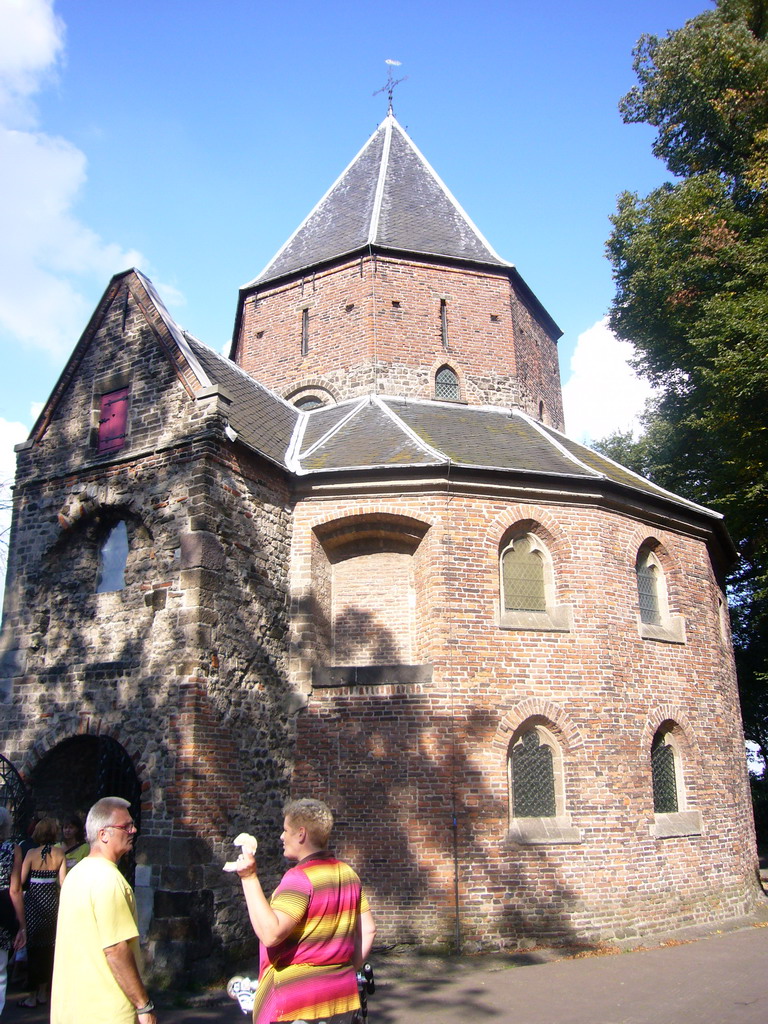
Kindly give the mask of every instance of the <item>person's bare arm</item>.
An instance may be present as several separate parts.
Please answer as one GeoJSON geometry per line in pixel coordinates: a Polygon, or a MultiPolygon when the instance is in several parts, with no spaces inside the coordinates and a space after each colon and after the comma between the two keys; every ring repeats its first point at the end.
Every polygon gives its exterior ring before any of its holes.
{"type": "MultiPolygon", "coordinates": [[[[23,886],[27,881],[31,870],[32,860],[32,851],[29,850],[23,860],[21,868],[21,885],[23,886]]],[[[21,853],[20,848],[17,848],[21,853]]]]}
{"type": "MultiPolygon", "coordinates": [[[[142,980],[132,951],[128,942],[124,940],[104,949],[104,953],[111,971],[120,988],[137,1010],[147,1005],[150,1000],[142,980]]],[[[138,1015],[140,1024],[155,1024],[157,1015],[153,1012],[138,1015]]]]}
{"type": "Polygon", "coordinates": [[[257,874],[255,855],[244,850],[238,859],[237,872],[241,879],[250,919],[254,931],[262,944],[268,947],[276,945],[289,936],[296,926],[297,922],[282,911],[274,911],[268,903],[257,874]]]}
{"type": "Polygon", "coordinates": [[[20,847],[16,846],[14,852],[14,862],[12,868],[9,888],[9,892],[19,925],[19,929],[14,940],[14,950],[17,951],[26,945],[26,925],[21,876],[22,868],[22,856],[20,847]]]}
{"type": "Polygon", "coordinates": [[[63,885],[64,879],[66,875],[67,871],[66,858],[62,851],[61,861],[60,861],[58,869],[58,880],[59,886],[63,885]]]}
{"type": "Polygon", "coordinates": [[[376,928],[372,913],[369,910],[359,915],[356,929],[354,963],[355,968],[359,970],[368,957],[370,953],[376,933],[376,928]]]}

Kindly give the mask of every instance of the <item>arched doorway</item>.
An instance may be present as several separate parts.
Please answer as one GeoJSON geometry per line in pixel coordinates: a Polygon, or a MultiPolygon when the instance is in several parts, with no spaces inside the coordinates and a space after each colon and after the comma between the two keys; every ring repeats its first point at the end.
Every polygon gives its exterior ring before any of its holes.
{"type": "MultiPolygon", "coordinates": [[[[44,756],[29,775],[29,787],[36,812],[40,815],[50,815],[61,820],[75,813],[84,820],[91,806],[104,796],[118,796],[130,801],[130,812],[138,828],[141,823],[140,783],[131,758],[119,742],[111,737],[103,736],[77,736],[62,741],[44,756]]],[[[133,882],[135,858],[131,855],[124,858],[120,865],[122,872],[133,882]]]]}
{"type": "Polygon", "coordinates": [[[25,837],[32,812],[32,806],[27,789],[19,773],[11,761],[0,754],[0,805],[5,806],[10,812],[13,818],[13,838],[19,840],[25,837]]]}

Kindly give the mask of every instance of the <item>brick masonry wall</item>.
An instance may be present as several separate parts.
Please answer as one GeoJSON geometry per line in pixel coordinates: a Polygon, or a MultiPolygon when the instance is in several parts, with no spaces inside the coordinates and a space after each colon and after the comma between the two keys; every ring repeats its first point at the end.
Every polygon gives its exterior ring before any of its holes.
{"type": "Polygon", "coordinates": [[[244,370],[287,397],[306,382],[325,387],[337,400],[375,392],[433,398],[435,372],[446,363],[459,375],[462,400],[472,404],[515,405],[537,418],[542,404],[544,421],[560,428],[563,420],[556,345],[533,315],[506,274],[378,256],[366,257],[253,293],[245,298],[236,358],[244,370]],[[309,350],[301,355],[302,310],[308,310],[309,350]],[[447,347],[442,343],[441,298],[446,303],[447,347]]]}
{"type": "MultiPolygon", "coordinates": [[[[307,710],[301,714],[293,793],[321,796],[338,812],[337,849],[359,869],[372,895],[381,941],[451,941],[455,929],[454,870],[458,871],[461,937],[468,948],[547,941],[599,943],[692,922],[715,921],[747,911],[756,897],[754,836],[731,649],[721,632],[717,603],[720,591],[702,540],[599,507],[493,500],[456,494],[406,496],[393,491],[390,497],[308,500],[297,508],[292,551],[293,607],[306,608],[313,531],[343,516],[402,513],[422,520],[430,527],[421,543],[416,600],[427,627],[421,657],[434,668],[431,684],[382,679],[381,684],[311,689],[307,710]],[[545,722],[563,751],[566,810],[581,841],[524,846],[509,839],[508,751],[523,723],[545,722]],[[573,628],[566,633],[503,629],[498,626],[498,548],[512,525],[529,521],[553,557],[558,602],[572,608],[573,628]],[[655,839],[649,750],[656,727],[669,718],[680,726],[687,810],[701,812],[702,834],[655,839]],[[678,645],[640,637],[634,564],[638,547],[651,536],[657,540],[669,591],[670,611],[685,619],[686,642],[678,645]],[[456,812],[456,860],[454,856],[453,808],[456,812]]],[[[313,651],[294,637],[292,675],[298,686],[311,679],[313,651]]],[[[381,586],[363,557],[358,564],[360,590],[381,586]]],[[[374,650],[377,624],[372,622],[367,643],[374,650]]]]}
{"type": "Polygon", "coordinates": [[[223,949],[254,944],[240,894],[220,865],[232,855],[231,838],[244,829],[259,833],[273,881],[281,866],[275,829],[290,781],[293,722],[292,692],[286,681],[287,570],[290,521],[285,480],[257,460],[235,452],[222,437],[223,418],[214,397],[197,401],[179,379],[143,310],[122,292],[113,301],[38,442],[19,455],[13,541],[3,636],[6,674],[0,729],[0,748],[28,779],[43,769],[45,756],[71,737],[109,735],[120,743],[132,760],[143,795],[137,860],[155,893],[149,952],[156,976],[216,971],[223,949]],[[128,444],[112,456],[98,456],[89,442],[94,385],[122,370],[130,377],[131,400],[128,444]],[[121,519],[128,523],[129,549],[124,589],[98,595],[99,551],[112,524],[121,519]]]}
{"type": "Polygon", "coordinates": [[[336,664],[361,665],[394,663],[407,664],[412,661],[412,629],[414,617],[414,595],[412,585],[412,556],[399,552],[365,553],[358,558],[347,559],[333,566],[333,659],[336,664]]]}

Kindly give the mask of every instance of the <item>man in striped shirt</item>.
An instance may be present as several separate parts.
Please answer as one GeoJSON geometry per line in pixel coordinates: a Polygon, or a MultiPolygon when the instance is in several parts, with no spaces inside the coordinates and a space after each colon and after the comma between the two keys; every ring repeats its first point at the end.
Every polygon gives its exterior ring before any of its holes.
{"type": "Polygon", "coordinates": [[[251,922],[261,945],[259,979],[253,1010],[254,1024],[273,1024],[277,1022],[299,1022],[309,1024],[353,1024],[360,1005],[355,972],[369,954],[375,934],[375,924],[358,876],[348,864],[337,859],[326,850],[333,824],[332,812],[322,801],[303,799],[290,802],[285,808],[282,838],[285,858],[296,863],[286,873],[268,902],[258,877],[255,855],[244,849],[237,863],[251,922]]]}

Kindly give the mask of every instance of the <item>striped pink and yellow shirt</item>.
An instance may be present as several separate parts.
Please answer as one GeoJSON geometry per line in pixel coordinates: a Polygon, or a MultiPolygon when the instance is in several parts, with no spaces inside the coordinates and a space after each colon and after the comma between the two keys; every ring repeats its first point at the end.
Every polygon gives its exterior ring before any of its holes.
{"type": "Polygon", "coordinates": [[[275,1021],[311,1020],[351,1011],[359,1006],[355,969],[352,965],[358,916],[369,909],[359,878],[350,866],[327,853],[318,853],[306,858],[287,871],[270,900],[272,909],[281,911],[296,921],[296,928],[281,944],[261,948],[259,982],[254,1008],[254,1024],[270,1024],[275,1021]]]}

